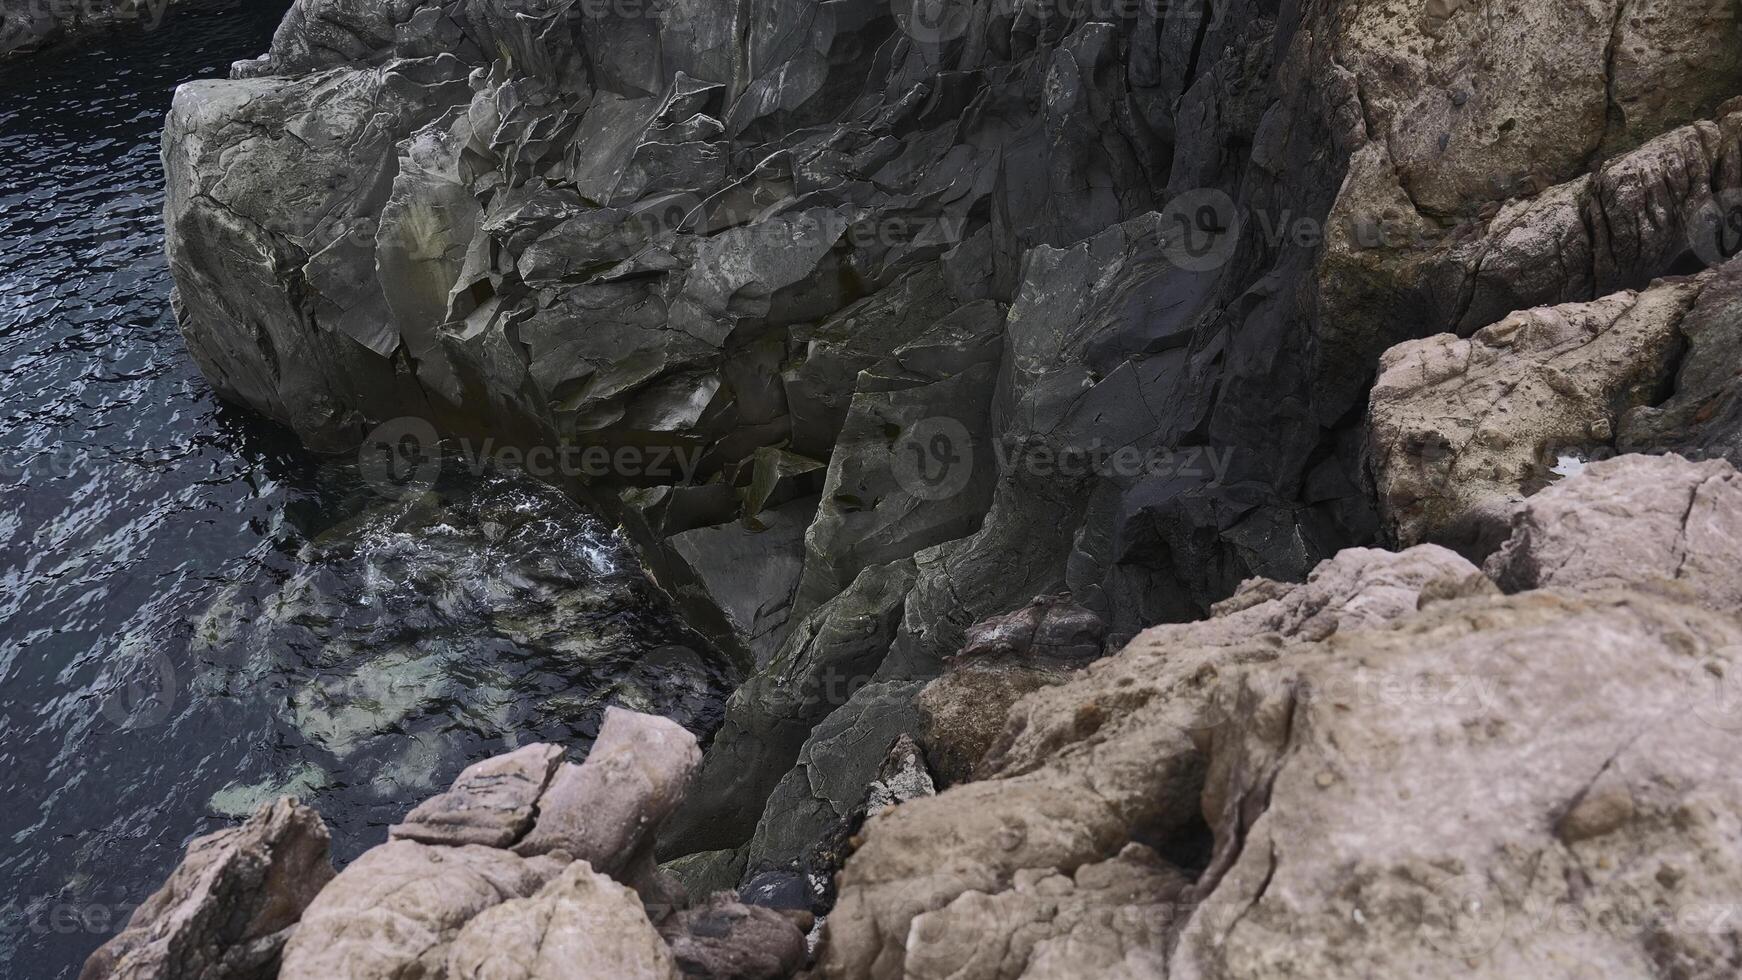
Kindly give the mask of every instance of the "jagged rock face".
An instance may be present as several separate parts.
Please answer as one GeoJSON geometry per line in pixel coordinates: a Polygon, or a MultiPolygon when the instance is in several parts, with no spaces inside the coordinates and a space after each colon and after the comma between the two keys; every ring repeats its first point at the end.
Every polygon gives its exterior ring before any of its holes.
{"type": "MultiPolygon", "coordinates": [[[[266,57],[180,91],[165,136],[169,249],[188,346],[216,387],[328,446],[354,444],[373,423],[404,414],[519,442],[682,448],[699,461],[684,482],[626,468],[583,489],[637,538],[660,582],[754,675],[664,853],[754,847],[777,859],[855,804],[889,739],[919,733],[912,706],[852,698],[862,683],[910,701],[977,624],[1044,594],[1070,593],[1117,637],[1196,615],[1253,576],[1292,580],[1381,528],[1361,481],[1367,384],[1388,347],[1447,331],[1462,336],[1539,303],[1618,305],[1599,297],[1719,263],[1735,246],[1710,225],[1742,187],[1741,116],[1723,101],[1742,90],[1742,39],[1729,4],[1684,11],[1667,0],[1507,0],[1503,4],[1232,0],[1068,8],[964,2],[937,23],[880,0],[619,6],[299,0],[266,57]],[[843,733],[875,734],[885,745],[833,760],[843,733]],[[826,663],[852,672],[846,695],[818,694],[826,663]]],[[[1629,394],[1651,387],[1641,376],[1675,369],[1676,331],[1660,329],[1604,377],[1629,394]]],[[[1664,416],[1679,432],[1707,417],[1709,399],[1664,416]]],[[[1617,417],[1653,401],[1636,393],[1607,408],[1617,417]]],[[[1717,393],[1729,380],[1703,374],[1687,384],[1717,393]]]]}
{"type": "Polygon", "coordinates": [[[91,955],[80,975],[81,980],[267,980],[277,975],[279,956],[305,908],[335,875],[329,857],[329,836],[319,814],[286,798],[263,806],[243,824],[194,840],[185,858],[162,888],[137,909],[124,930],[91,955]]]}

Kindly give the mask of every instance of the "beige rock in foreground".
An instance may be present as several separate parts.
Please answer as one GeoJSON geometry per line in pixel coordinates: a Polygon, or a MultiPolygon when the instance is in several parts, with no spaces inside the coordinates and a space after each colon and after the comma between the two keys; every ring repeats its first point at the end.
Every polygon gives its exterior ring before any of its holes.
{"type": "Polygon", "coordinates": [[[530,898],[514,899],[483,912],[465,925],[447,953],[447,976],[452,980],[673,980],[679,976],[671,951],[648,921],[637,893],[594,871],[585,861],[577,861],[530,898]]]}
{"type": "Polygon", "coordinates": [[[444,847],[399,840],[373,848],[346,868],[310,905],[294,938],[286,948],[279,980],[402,980],[409,977],[442,978],[450,945],[473,917],[506,901],[532,895],[563,870],[566,862],[550,857],[526,859],[507,851],[480,846],[444,847]]]}
{"type": "MultiPolygon", "coordinates": [[[[1742,668],[1742,623],[1679,599],[1634,591],[1506,596],[1434,567],[1411,596],[1399,571],[1446,554],[1430,547],[1399,556],[1351,552],[1321,569],[1319,586],[1253,585],[1244,614],[1272,621],[1283,605],[1343,620],[1334,631],[1261,634],[1220,647],[1190,641],[1215,635],[1217,622],[1155,629],[1069,683],[1034,693],[1017,706],[993,776],[906,804],[867,822],[864,844],[846,865],[821,964],[824,977],[1003,980],[1076,975],[1190,978],[1440,978],[1731,977],[1742,924],[1718,914],[1742,892],[1742,721],[1724,690],[1742,668]],[[1147,932],[1115,916],[1094,927],[1098,942],[1056,943],[1069,920],[1022,912],[1049,875],[1082,877],[1137,839],[1178,855],[1206,825],[1215,839],[1207,866],[1182,896],[1162,876],[1124,893],[1118,905],[1154,910],[1147,932]],[[1364,568],[1392,581],[1349,590],[1364,568]]],[[[1056,910],[1069,905],[1063,881],[1051,886],[1056,910]]]]}
{"type": "MultiPolygon", "coordinates": [[[[982,763],[985,778],[883,812],[867,821],[864,844],[842,872],[840,901],[828,921],[823,963],[827,977],[881,978],[905,976],[904,951],[917,916],[945,908],[968,892],[996,896],[1013,888],[1027,870],[1073,870],[1115,858],[1133,840],[1151,841],[1192,834],[1202,825],[1201,795],[1210,763],[1201,746],[1226,719],[1215,694],[1229,686],[1245,666],[1275,661],[1302,633],[1317,638],[1414,614],[1424,592],[1451,595],[1494,591],[1469,562],[1435,546],[1400,554],[1352,550],[1325,564],[1306,585],[1253,582],[1221,616],[1203,623],[1155,628],[1139,636],[1123,653],[1093,665],[1068,684],[1037,691],[1016,704],[1000,742],[982,763]]],[[[1019,977],[1027,960],[1014,956],[989,976],[1019,977]]]]}
{"type": "Polygon", "coordinates": [[[273,977],[279,953],[305,907],[334,875],[329,856],[329,835],[318,813],[287,798],[265,805],[240,826],[199,838],[189,845],[187,855],[162,888],[137,909],[125,929],[90,956],[80,975],[81,980],[154,980],[171,977],[205,980],[249,980],[273,977]]]}
{"type": "Polygon", "coordinates": [[[537,743],[473,764],[462,771],[448,791],[423,802],[389,832],[392,838],[456,846],[475,844],[502,848],[517,842],[531,827],[539,798],[563,760],[563,748],[546,743],[537,743]]]}

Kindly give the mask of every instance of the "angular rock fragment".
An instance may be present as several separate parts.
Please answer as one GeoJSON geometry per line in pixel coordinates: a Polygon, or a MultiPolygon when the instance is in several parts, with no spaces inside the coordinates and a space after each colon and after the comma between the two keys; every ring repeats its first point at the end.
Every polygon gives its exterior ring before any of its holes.
{"type": "Polygon", "coordinates": [[[471,844],[505,848],[517,842],[531,827],[539,799],[565,755],[560,746],[537,742],[514,751],[475,763],[462,771],[448,791],[424,801],[388,832],[392,838],[455,846],[471,844]]]}
{"type": "Polygon", "coordinates": [[[560,852],[570,860],[586,861],[599,872],[621,880],[639,875],[651,864],[653,840],[662,821],[681,804],[690,778],[701,759],[695,737],[673,721],[608,707],[598,738],[583,764],[563,763],[538,801],[538,815],[532,830],[513,850],[527,856],[560,852]]]}
{"type": "Polygon", "coordinates": [[[1673,373],[1683,343],[1677,327],[1701,294],[1708,278],[1663,282],[1641,293],[1620,293],[1601,300],[1515,314],[1465,340],[1447,335],[1401,345],[1386,353],[1372,396],[1370,444],[1381,512],[1394,539],[1405,545],[1433,539],[1459,543],[1479,553],[1511,505],[1550,482],[1563,456],[1577,457],[1610,444],[1625,412],[1652,403],[1673,373]]]}
{"type": "Polygon", "coordinates": [[[172,977],[205,980],[267,980],[277,975],[280,954],[308,905],[335,875],[329,857],[329,837],[319,814],[287,797],[263,806],[242,825],[193,840],[184,859],[161,889],[139,906],[124,929],[90,956],[80,974],[81,980],[155,980],[172,977]]]}
{"type": "Polygon", "coordinates": [[[740,846],[751,838],[771,792],[797,760],[815,725],[823,721],[874,676],[896,634],[903,600],[915,574],[911,563],[902,562],[862,571],[849,588],[817,609],[796,626],[772,662],[747,679],[727,702],[725,720],[706,753],[685,807],[675,814],[660,842],[663,855],[740,846]]]}
{"type": "Polygon", "coordinates": [[[1098,658],[1107,627],[1095,613],[1064,598],[1041,596],[1024,608],[982,622],[969,629],[959,656],[965,658],[1012,658],[1028,660],[1050,660],[1079,663],[1098,658]]]}

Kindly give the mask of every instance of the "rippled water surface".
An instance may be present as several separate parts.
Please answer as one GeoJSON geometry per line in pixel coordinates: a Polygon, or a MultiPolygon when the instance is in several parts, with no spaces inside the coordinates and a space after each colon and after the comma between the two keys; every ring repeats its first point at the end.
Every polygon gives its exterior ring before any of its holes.
{"type": "Polygon", "coordinates": [[[65,978],[173,868],[187,839],[233,822],[264,798],[290,791],[325,813],[341,860],[377,841],[404,810],[472,761],[532,739],[560,740],[583,752],[607,702],[663,712],[701,731],[717,721],[723,683],[607,530],[552,492],[513,478],[450,475],[430,493],[393,501],[369,493],[350,462],[306,455],[283,431],[214,400],[183,351],[172,320],[161,240],[158,132],[174,86],[264,50],[284,3],[179,6],[156,32],[124,31],[96,43],[0,68],[0,574],[0,930],[0,977],[65,978]]]}

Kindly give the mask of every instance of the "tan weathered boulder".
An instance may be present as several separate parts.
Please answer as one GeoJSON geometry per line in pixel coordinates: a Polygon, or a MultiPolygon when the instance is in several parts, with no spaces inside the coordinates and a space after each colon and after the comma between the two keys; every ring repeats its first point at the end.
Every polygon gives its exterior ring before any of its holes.
{"type": "Polygon", "coordinates": [[[1512,538],[1486,563],[1486,571],[1509,593],[1541,588],[1582,589],[1678,582],[1710,608],[1735,613],[1742,610],[1742,475],[1728,461],[1691,462],[1677,455],[1645,456],[1632,455],[1592,464],[1575,477],[1546,490],[1520,504],[1512,519],[1512,538]]]}
{"type": "Polygon", "coordinates": [[[517,842],[531,828],[539,799],[565,756],[562,747],[546,743],[535,743],[474,764],[462,771],[449,790],[425,801],[412,810],[403,822],[390,829],[391,838],[457,846],[472,844],[504,848],[517,842]]]}
{"type": "Polygon", "coordinates": [[[481,913],[463,927],[447,951],[446,976],[452,980],[673,980],[679,976],[671,950],[648,920],[637,893],[594,871],[585,861],[576,861],[531,897],[508,900],[481,913]]]}
{"type": "Polygon", "coordinates": [[[1016,704],[1000,743],[983,763],[983,778],[885,811],[867,821],[863,845],[841,874],[841,898],[828,922],[823,964],[830,977],[901,977],[904,946],[916,916],[943,908],[966,892],[1003,893],[1024,869],[1072,869],[1114,858],[1132,839],[1159,840],[1190,833],[1203,822],[1200,800],[1209,765],[1201,743],[1226,718],[1213,695],[1246,665],[1269,663],[1292,643],[1332,636],[1345,629],[1371,628],[1415,612],[1424,595],[1481,594],[1494,589],[1472,565],[1442,548],[1422,547],[1400,555],[1376,551],[1347,551],[1299,586],[1254,582],[1216,620],[1147,630],[1120,654],[1090,667],[1070,683],[1037,691],[1016,704]]]}
{"type": "Polygon", "coordinates": [[[1214,852],[1183,897],[1159,883],[1129,895],[1151,925],[1093,945],[1118,954],[1107,975],[1228,978],[1402,976],[1441,977],[1722,976],[1742,925],[1697,916],[1742,886],[1742,778],[1728,762],[1742,747],[1742,723],[1719,682],[1742,668],[1742,624],[1685,602],[1639,592],[1502,596],[1472,588],[1462,597],[1435,586],[1421,610],[1313,640],[1265,639],[1227,648],[1169,646],[1151,634],[1076,680],[1025,700],[1030,722],[1056,734],[1043,754],[1024,756],[1025,770],[950,789],[875,817],[843,874],[841,900],[828,922],[823,975],[850,978],[1067,976],[1058,952],[1045,960],[1022,906],[1038,875],[1080,875],[1138,838],[1174,850],[1192,836],[1191,814],[1214,831],[1214,852]],[[969,914],[982,938],[965,948],[928,917],[950,908],[969,914]]]}
{"type": "Polygon", "coordinates": [[[1370,451],[1381,513],[1390,537],[1405,545],[1434,540],[1466,544],[1478,551],[1513,503],[1550,482],[1559,459],[1610,445],[1624,413],[1651,402],[1673,374],[1682,345],[1678,325],[1698,298],[1709,276],[1688,280],[1664,281],[1641,293],[1623,292],[1592,302],[1518,312],[1466,339],[1443,335],[1399,345],[1385,354],[1371,398],[1370,451]]]}
{"type": "Polygon", "coordinates": [[[250,980],[274,977],[281,950],[310,901],[335,876],[329,857],[329,835],[318,813],[287,798],[263,806],[242,825],[196,839],[166,883],[135,911],[125,929],[90,956],[80,975],[81,980],[250,980]]]}
{"type": "Polygon", "coordinates": [[[1241,675],[1229,722],[1213,738],[1203,807],[1216,832],[1216,857],[1196,887],[1201,901],[1181,932],[1167,973],[1171,978],[1408,976],[1422,978],[1716,977],[1730,975],[1742,926],[1721,913],[1742,885],[1742,778],[1732,762],[1742,747],[1742,724],[1711,682],[1742,669],[1742,626],[1689,604],[1634,592],[1574,597],[1540,593],[1439,604],[1388,629],[1337,636],[1241,675]]]}
{"type": "Polygon", "coordinates": [[[784,980],[803,967],[808,956],[805,937],[789,916],[771,909],[740,904],[729,892],[716,894],[701,905],[675,913],[659,925],[659,934],[665,938],[683,976],[720,980],[784,980]]]}
{"type": "Polygon", "coordinates": [[[561,851],[619,880],[651,866],[653,840],[662,821],[678,806],[701,759],[696,737],[672,720],[608,707],[600,734],[583,764],[563,764],[538,802],[538,815],[532,831],[513,850],[527,856],[561,851]]]}
{"type": "Polygon", "coordinates": [[[472,918],[508,900],[531,896],[565,869],[567,858],[554,856],[524,858],[509,851],[481,846],[446,847],[396,839],[368,851],[344,870],[310,904],[297,931],[285,950],[279,980],[400,980],[407,977],[444,978],[449,947],[472,918]]]}

